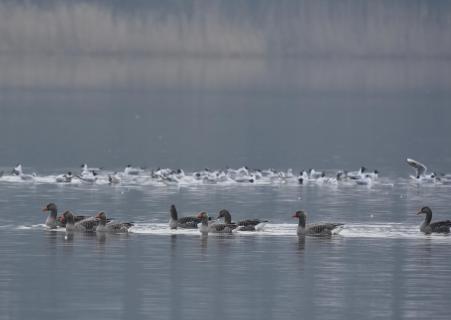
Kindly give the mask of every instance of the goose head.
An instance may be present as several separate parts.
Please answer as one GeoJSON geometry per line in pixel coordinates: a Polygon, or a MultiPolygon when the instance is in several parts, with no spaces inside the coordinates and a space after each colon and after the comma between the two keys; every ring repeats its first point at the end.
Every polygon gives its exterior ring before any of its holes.
{"type": "Polygon", "coordinates": [[[56,217],[57,213],[57,207],[55,203],[50,203],[48,204],[44,207],[42,209],[43,212],[50,212],[50,216],[51,215],[56,217]]]}
{"type": "Polygon", "coordinates": [[[299,210],[294,213],[292,217],[294,218],[298,218],[299,220],[299,225],[305,228],[307,216],[307,213],[303,210],[299,210]]]}

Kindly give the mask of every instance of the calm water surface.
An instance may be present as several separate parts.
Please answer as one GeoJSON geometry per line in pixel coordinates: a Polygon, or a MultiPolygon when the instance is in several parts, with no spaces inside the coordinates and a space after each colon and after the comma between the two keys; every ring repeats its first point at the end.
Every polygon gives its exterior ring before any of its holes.
{"type": "Polygon", "coordinates": [[[0,275],[1,317],[5,319],[56,318],[78,319],[91,317],[109,319],[153,317],[160,319],[199,318],[208,319],[213,313],[220,319],[236,318],[263,319],[304,317],[324,319],[375,318],[421,318],[448,319],[447,309],[436,306],[445,305],[451,297],[449,286],[451,279],[449,248],[451,244],[450,236],[426,236],[417,231],[421,219],[414,214],[422,203],[433,203],[437,219],[450,216],[447,211],[449,187],[443,186],[422,187],[399,182],[392,186],[249,186],[146,187],[136,188],[101,186],[60,186],[49,184],[1,184],[0,247],[2,266],[0,275]],[[264,217],[272,221],[262,233],[202,237],[196,232],[168,231],[166,225],[169,203],[177,203],[182,215],[192,214],[202,208],[213,214],[223,207],[229,208],[236,219],[247,217],[264,217]],[[40,224],[45,217],[39,208],[50,200],[77,212],[92,213],[97,209],[105,210],[119,220],[135,221],[137,225],[128,235],[104,235],[76,234],[73,239],[65,239],[65,232],[45,230],[40,224]],[[342,233],[330,238],[315,238],[297,239],[291,213],[301,207],[309,209],[311,221],[329,220],[348,223],[342,233]]]}

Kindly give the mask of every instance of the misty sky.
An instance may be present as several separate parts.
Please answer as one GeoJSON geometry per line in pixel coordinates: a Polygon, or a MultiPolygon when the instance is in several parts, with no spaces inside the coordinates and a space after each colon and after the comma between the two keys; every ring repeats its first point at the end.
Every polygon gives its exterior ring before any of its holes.
{"type": "Polygon", "coordinates": [[[406,0],[402,1],[296,1],[191,1],[0,1],[0,151],[5,165],[33,159],[40,165],[72,166],[88,161],[104,161],[120,165],[132,163],[199,167],[252,164],[283,167],[299,165],[305,158],[310,167],[320,162],[325,166],[361,165],[363,160],[389,166],[392,161],[399,163],[406,155],[424,157],[424,162],[443,161],[451,156],[444,146],[449,142],[451,112],[448,103],[451,91],[451,1],[406,0]],[[311,134],[320,128],[325,132],[311,134]]]}
{"type": "Polygon", "coordinates": [[[0,52],[16,54],[32,53],[53,54],[120,54],[124,55],[143,54],[151,55],[240,56],[283,56],[296,55],[369,57],[386,56],[411,57],[450,57],[451,41],[448,30],[451,26],[451,4],[447,1],[408,0],[398,1],[357,1],[353,0],[331,1],[324,0],[310,1],[191,1],[170,1],[2,1],[0,5],[0,52]]]}

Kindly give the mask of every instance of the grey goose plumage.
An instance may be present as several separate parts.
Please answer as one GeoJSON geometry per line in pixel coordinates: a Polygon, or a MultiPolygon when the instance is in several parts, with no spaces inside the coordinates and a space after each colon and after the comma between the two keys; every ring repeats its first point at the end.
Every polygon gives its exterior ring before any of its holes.
{"type": "Polygon", "coordinates": [[[62,215],[60,219],[61,223],[65,224],[66,231],[70,232],[75,231],[87,232],[91,232],[95,231],[99,222],[95,217],[89,217],[77,222],[74,215],[71,211],[67,210],[62,215]]]}
{"type": "Polygon", "coordinates": [[[438,233],[450,233],[451,221],[449,220],[439,221],[431,223],[432,217],[432,211],[429,207],[425,206],[420,209],[417,213],[417,215],[419,215],[424,214],[425,216],[424,222],[420,225],[420,231],[424,232],[425,234],[438,233]]]}
{"type": "Polygon", "coordinates": [[[233,232],[233,230],[237,228],[237,226],[232,224],[218,223],[209,223],[209,218],[207,213],[205,212],[200,212],[197,216],[197,218],[201,219],[201,224],[200,222],[199,230],[201,234],[205,235],[209,233],[216,233],[229,234],[233,232]]]}
{"type": "Polygon", "coordinates": [[[202,218],[188,216],[186,217],[179,218],[178,215],[177,209],[176,209],[175,205],[171,205],[170,210],[170,216],[169,225],[170,229],[184,228],[185,229],[196,229],[198,228],[198,224],[201,223],[202,218]]]}
{"type": "Polygon", "coordinates": [[[132,227],[134,224],[130,222],[120,222],[110,221],[108,220],[105,212],[101,211],[96,214],[95,218],[98,222],[98,225],[96,229],[97,232],[104,232],[119,233],[128,232],[128,229],[132,227]]]}
{"type": "Polygon", "coordinates": [[[338,227],[344,225],[343,223],[328,223],[306,224],[307,216],[306,212],[302,210],[298,210],[293,216],[293,218],[298,218],[299,220],[297,229],[297,233],[299,236],[310,235],[315,235],[320,236],[331,235],[333,230],[338,227]]]}
{"type": "MultiPolygon", "coordinates": [[[[58,211],[57,207],[55,203],[49,203],[41,210],[44,212],[48,212],[48,215],[46,220],[45,223],[46,226],[52,229],[59,227],[65,227],[66,225],[65,218],[64,220],[63,215],[57,216],[58,211]]],[[[75,215],[73,214],[74,223],[81,221],[89,217],[82,215],[75,215]]]]}
{"type": "Polygon", "coordinates": [[[229,227],[239,228],[240,231],[256,231],[260,229],[258,225],[262,226],[269,221],[265,220],[255,219],[249,219],[241,220],[237,222],[232,222],[232,218],[230,213],[227,209],[222,209],[219,213],[217,219],[223,218],[224,220],[224,224],[231,226],[229,227]]]}

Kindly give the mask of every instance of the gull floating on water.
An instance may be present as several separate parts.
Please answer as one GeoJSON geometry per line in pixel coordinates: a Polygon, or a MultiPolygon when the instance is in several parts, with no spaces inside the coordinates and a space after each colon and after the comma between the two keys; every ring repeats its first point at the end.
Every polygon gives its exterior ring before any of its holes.
{"type": "Polygon", "coordinates": [[[125,169],[124,170],[124,174],[127,175],[138,175],[142,173],[143,171],[143,169],[135,167],[130,166],[132,165],[127,165],[125,169]]]}
{"type": "Polygon", "coordinates": [[[22,168],[22,164],[18,163],[15,168],[14,167],[11,173],[15,176],[18,176],[22,179],[20,180],[29,181],[34,180],[35,176],[36,178],[36,173],[31,174],[24,174],[22,168]]]}
{"type": "Polygon", "coordinates": [[[426,175],[427,169],[427,167],[423,164],[413,159],[409,158],[405,159],[409,165],[414,169],[416,173],[415,176],[409,176],[413,179],[419,181],[434,182],[436,177],[435,173],[427,174],[426,175]]]}
{"type": "Polygon", "coordinates": [[[72,180],[73,176],[71,171],[70,171],[65,174],[58,175],[55,179],[56,182],[59,183],[70,183],[72,180]]]}
{"type": "Polygon", "coordinates": [[[107,175],[109,176],[108,177],[109,184],[119,184],[121,181],[121,179],[117,173],[116,172],[112,174],[107,175]]]}

